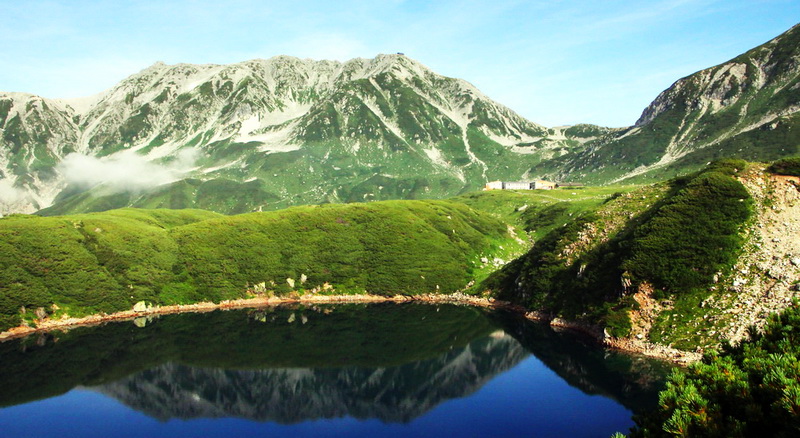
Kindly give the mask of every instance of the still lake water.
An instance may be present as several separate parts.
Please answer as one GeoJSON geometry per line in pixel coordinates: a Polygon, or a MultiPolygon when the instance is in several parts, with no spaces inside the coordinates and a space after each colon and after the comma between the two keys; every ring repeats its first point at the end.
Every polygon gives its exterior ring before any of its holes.
{"type": "Polygon", "coordinates": [[[95,436],[99,437],[250,436],[324,437],[329,436],[465,436],[608,437],[616,431],[628,432],[633,412],[654,406],[669,367],[658,361],[606,351],[571,333],[558,333],[514,315],[463,306],[403,304],[301,306],[177,315],[83,328],[0,343],[0,436],[95,436]]]}

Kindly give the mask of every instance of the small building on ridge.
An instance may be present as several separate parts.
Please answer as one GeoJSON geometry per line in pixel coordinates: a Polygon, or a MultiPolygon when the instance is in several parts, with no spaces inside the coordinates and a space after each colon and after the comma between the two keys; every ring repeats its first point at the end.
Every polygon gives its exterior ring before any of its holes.
{"type": "Polygon", "coordinates": [[[531,183],[531,189],[538,190],[549,190],[553,189],[557,187],[557,184],[553,182],[542,180],[536,180],[531,183]]]}
{"type": "Polygon", "coordinates": [[[505,181],[493,181],[486,183],[484,190],[548,190],[556,188],[558,185],[553,182],[542,180],[535,180],[531,182],[521,181],[503,182],[505,181]]]}
{"type": "Polygon", "coordinates": [[[503,182],[503,189],[510,190],[529,190],[533,188],[531,182],[503,182]]]}
{"type": "Polygon", "coordinates": [[[484,190],[501,190],[505,187],[503,187],[503,182],[498,180],[499,181],[496,181],[488,182],[485,186],[484,190]]]}

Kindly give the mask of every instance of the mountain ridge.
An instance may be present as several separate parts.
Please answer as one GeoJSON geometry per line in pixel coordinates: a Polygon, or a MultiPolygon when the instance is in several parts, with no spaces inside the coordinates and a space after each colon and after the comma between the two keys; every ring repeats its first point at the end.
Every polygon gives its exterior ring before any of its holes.
{"type": "Polygon", "coordinates": [[[800,153],[800,36],[800,25],[796,25],[784,33],[730,60],[679,79],[655,98],[643,111],[636,123],[590,144],[584,149],[537,168],[554,176],[578,178],[596,182],[646,181],[665,179],[700,168],[713,160],[724,158],[738,158],[754,161],[768,161],[800,153]]]}
{"type": "MultiPolygon", "coordinates": [[[[71,121],[72,136],[66,140],[66,153],[74,152],[102,158],[130,149],[150,161],[161,162],[173,160],[180,150],[191,147],[203,152],[193,175],[204,180],[222,178],[244,181],[255,178],[265,181],[271,194],[282,198],[300,191],[290,183],[278,180],[288,177],[261,170],[278,165],[295,177],[302,168],[325,173],[351,166],[351,176],[327,175],[311,178],[317,187],[332,179],[345,182],[321,188],[314,196],[300,196],[307,203],[341,199],[340,192],[366,182],[372,191],[387,184],[369,182],[373,177],[387,178],[399,186],[421,179],[425,190],[433,192],[428,198],[480,187],[489,178],[521,178],[530,163],[539,161],[542,153],[558,153],[570,140],[563,130],[546,128],[526,120],[503,105],[493,102],[467,81],[438,75],[417,61],[397,54],[355,59],[346,62],[302,60],[287,55],[226,65],[154,64],[91,99],[69,100],[43,100],[71,121]],[[286,169],[286,160],[303,162],[294,168],[286,169]]],[[[65,188],[57,163],[47,163],[53,189],[44,191],[47,181],[24,182],[21,176],[40,164],[33,156],[24,168],[14,174],[14,185],[37,194],[30,207],[39,209],[53,202],[53,191],[65,188]]],[[[52,152],[54,162],[64,158],[62,151],[52,152]]],[[[11,121],[17,118],[17,113],[0,114],[11,121]]],[[[420,197],[406,192],[389,197],[420,197]]],[[[1,96],[13,102],[17,96],[6,93],[1,96]]],[[[582,138],[579,134],[570,146],[579,145],[582,138]]],[[[38,125],[16,129],[36,130],[38,125]]]]}

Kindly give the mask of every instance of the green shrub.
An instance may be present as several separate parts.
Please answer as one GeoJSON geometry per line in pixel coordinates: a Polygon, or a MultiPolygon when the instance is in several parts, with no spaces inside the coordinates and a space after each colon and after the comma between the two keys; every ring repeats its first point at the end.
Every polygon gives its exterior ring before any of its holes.
{"type": "Polygon", "coordinates": [[[636,418],[637,428],[632,432],[633,437],[664,437],[681,436],[704,437],[746,437],[755,436],[788,437],[800,435],[800,317],[800,308],[796,303],[779,315],[773,315],[762,335],[751,329],[751,339],[735,347],[728,347],[721,354],[711,353],[698,363],[685,370],[675,370],[661,394],[658,408],[653,412],[636,418]]]}
{"type": "Polygon", "coordinates": [[[629,315],[629,308],[626,306],[621,306],[619,309],[607,308],[603,322],[605,327],[611,336],[618,337],[624,337],[629,335],[632,328],[632,324],[629,315]]]}
{"type": "Polygon", "coordinates": [[[735,176],[740,174],[749,167],[749,163],[742,159],[729,158],[714,161],[707,165],[705,169],[700,172],[703,173],[710,172],[712,171],[721,173],[730,176],[735,176]]]}
{"type": "Polygon", "coordinates": [[[768,168],[767,170],[772,173],[781,175],[800,176],[800,157],[788,157],[790,158],[785,158],[774,161],[768,168]]]}
{"type": "Polygon", "coordinates": [[[735,261],[743,241],[740,230],[751,214],[752,200],[743,185],[728,175],[714,171],[700,174],[693,179],[654,214],[652,218],[637,229],[632,242],[631,256],[622,265],[622,269],[631,272],[636,280],[649,282],[666,293],[683,293],[710,285],[715,273],[726,269],[735,261]]]}

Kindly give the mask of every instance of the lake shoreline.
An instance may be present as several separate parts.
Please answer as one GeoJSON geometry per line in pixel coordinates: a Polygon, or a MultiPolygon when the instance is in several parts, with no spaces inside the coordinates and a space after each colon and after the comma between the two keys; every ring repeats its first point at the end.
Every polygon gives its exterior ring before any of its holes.
{"type": "Polygon", "coordinates": [[[44,333],[56,330],[68,330],[79,327],[102,325],[111,322],[120,322],[149,316],[188,313],[202,313],[211,311],[270,307],[289,304],[336,304],[359,303],[369,304],[386,303],[417,303],[432,304],[443,303],[507,310],[521,315],[529,320],[548,324],[556,330],[567,330],[584,334],[606,347],[627,352],[640,354],[672,362],[684,366],[700,360],[703,354],[674,349],[633,338],[614,338],[606,336],[602,328],[583,323],[558,318],[543,312],[530,311],[507,302],[457,293],[456,294],[400,295],[388,296],[363,294],[353,295],[305,295],[294,298],[280,297],[256,297],[222,301],[218,303],[208,302],[181,305],[151,306],[142,309],[121,311],[109,314],[96,314],[83,317],[71,317],[65,316],[55,319],[36,320],[36,327],[21,325],[0,333],[0,342],[21,338],[39,333],[44,333]]]}

